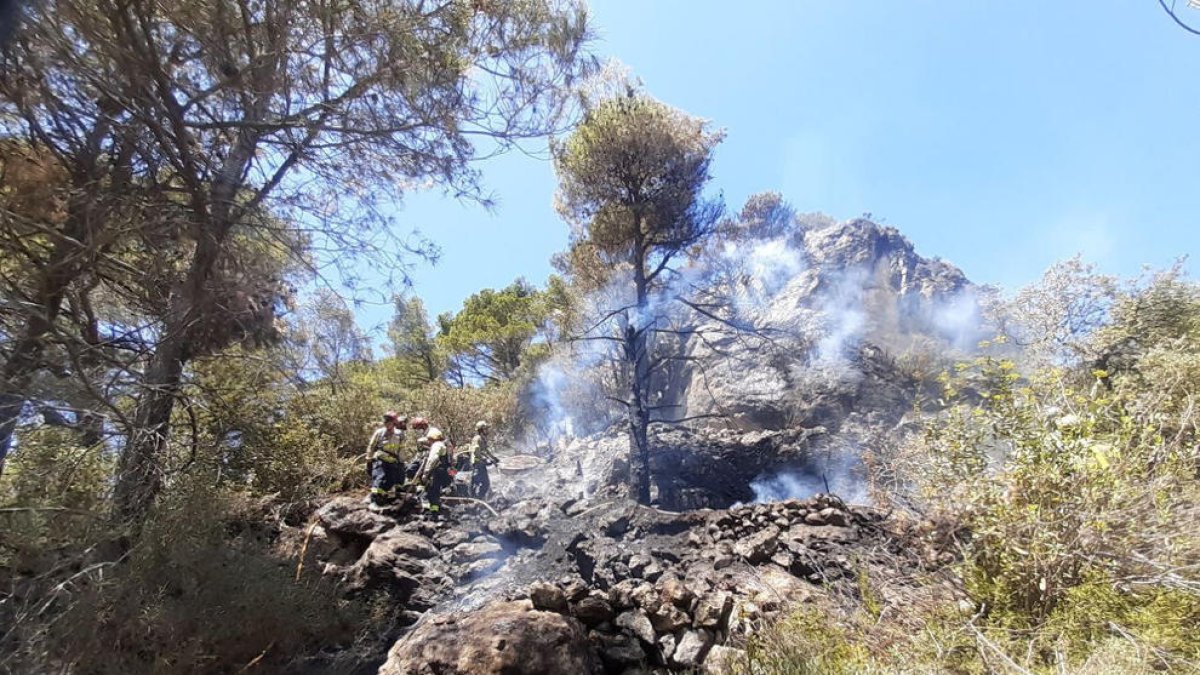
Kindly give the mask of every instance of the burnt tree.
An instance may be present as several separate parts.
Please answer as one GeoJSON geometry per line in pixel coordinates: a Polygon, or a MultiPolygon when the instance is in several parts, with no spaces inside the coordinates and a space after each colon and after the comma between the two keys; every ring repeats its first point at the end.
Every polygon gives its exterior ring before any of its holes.
{"type": "Polygon", "coordinates": [[[655,356],[654,343],[672,303],[668,287],[674,261],[712,234],[722,210],[719,200],[707,200],[703,194],[714,149],[723,134],[708,129],[707,123],[640,93],[632,92],[593,105],[576,131],[555,150],[555,165],[560,181],[558,204],[560,212],[573,226],[573,246],[590,248],[607,279],[603,316],[581,337],[608,340],[617,346],[625,380],[622,402],[627,414],[636,493],[640,502],[649,503],[651,494],[649,425],[654,421],[651,376],[662,360],[655,356]]]}

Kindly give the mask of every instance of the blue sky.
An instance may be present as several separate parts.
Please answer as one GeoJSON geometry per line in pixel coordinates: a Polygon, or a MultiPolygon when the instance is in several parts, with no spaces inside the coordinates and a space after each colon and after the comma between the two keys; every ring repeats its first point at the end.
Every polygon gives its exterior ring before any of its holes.
{"type": "MultiPolygon", "coordinates": [[[[972,280],[1012,288],[1031,282],[1052,262],[1080,253],[1106,271],[1132,276],[1145,264],[1164,267],[1181,255],[1200,254],[1200,39],[1177,28],[1153,0],[1072,0],[1067,2],[823,1],[593,0],[592,12],[599,38],[593,49],[626,64],[653,95],[728,130],[714,162],[712,185],[735,211],[751,193],[777,189],[800,211],[822,211],[841,220],[868,212],[909,236],[923,256],[940,256],[960,266],[972,280]]],[[[556,182],[549,161],[511,154],[482,166],[486,183],[499,202],[492,213],[433,193],[408,195],[396,214],[401,229],[418,229],[444,249],[440,264],[415,269],[413,291],[424,299],[432,314],[457,309],[466,296],[482,288],[504,286],[520,275],[539,283],[550,273],[549,256],[565,247],[568,230],[551,207],[556,182]]],[[[366,329],[387,322],[391,307],[366,305],[358,311],[366,329]]],[[[1180,15],[1200,23],[1200,12],[1180,3],[1180,15]]]]}

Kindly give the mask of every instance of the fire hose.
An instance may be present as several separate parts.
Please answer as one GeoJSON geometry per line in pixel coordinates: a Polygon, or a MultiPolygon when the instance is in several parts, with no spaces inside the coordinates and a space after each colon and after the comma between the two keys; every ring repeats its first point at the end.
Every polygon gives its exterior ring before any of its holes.
{"type": "Polygon", "coordinates": [[[480,504],[486,508],[495,516],[499,516],[498,512],[486,502],[482,500],[474,498],[458,497],[441,497],[442,501],[457,502],[467,502],[480,504]]]}

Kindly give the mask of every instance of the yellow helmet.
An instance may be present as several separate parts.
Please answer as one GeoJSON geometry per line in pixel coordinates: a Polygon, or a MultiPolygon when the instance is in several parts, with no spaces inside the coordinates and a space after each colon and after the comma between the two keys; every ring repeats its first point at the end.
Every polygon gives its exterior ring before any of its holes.
{"type": "Polygon", "coordinates": [[[427,435],[428,440],[433,441],[444,441],[444,434],[438,429],[432,429],[427,435]]]}

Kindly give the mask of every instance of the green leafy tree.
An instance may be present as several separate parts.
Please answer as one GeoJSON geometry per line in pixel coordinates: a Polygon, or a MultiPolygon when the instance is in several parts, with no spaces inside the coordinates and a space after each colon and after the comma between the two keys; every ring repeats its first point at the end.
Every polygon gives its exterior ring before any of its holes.
{"type": "MultiPolygon", "coordinates": [[[[511,3],[452,0],[432,4],[413,0],[381,4],[227,0],[153,2],[97,0],[57,0],[30,5],[23,39],[11,46],[12,58],[3,83],[2,133],[47,146],[55,157],[69,158],[69,170],[108,166],[102,159],[113,154],[133,176],[123,182],[143,186],[161,206],[174,205],[184,216],[176,236],[185,242],[180,275],[169,289],[133,419],[133,435],[125,445],[115,489],[117,519],[138,527],[163,485],[162,459],[170,433],[172,414],[189,362],[227,346],[240,327],[223,315],[225,308],[257,293],[236,286],[248,273],[227,268],[239,227],[274,230],[266,214],[291,222],[302,222],[329,254],[320,262],[339,266],[351,279],[365,254],[375,269],[403,271],[408,248],[378,239],[387,231],[375,205],[399,186],[429,181],[466,196],[480,195],[472,161],[481,147],[488,152],[557,130],[567,98],[563,94],[589,64],[580,51],[587,36],[584,7],[568,0],[511,3]]],[[[79,241],[90,241],[115,220],[108,213],[95,211],[102,200],[80,200],[79,241]]],[[[47,308],[61,305],[63,284],[56,282],[45,297],[47,308]]],[[[74,267],[55,266],[55,281],[70,277],[74,267]]],[[[108,183],[81,173],[87,186],[108,183]]],[[[65,257],[78,257],[67,244],[65,257]]]]}
{"type": "MultiPolygon", "coordinates": [[[[450,360],[470,378],[485,382],[496,383],[514,378],[521,367],[533,355],[535,337],[545,334],[551,310],[550,297],[522,279],[501,290],[486,289],[470,296],[457,314],[441,319],[438,342],[450,356],[450,360]]],[[[544,341],[540,351],[545,349],[544,341]]]]}
{"type": "Polygon", "coordinates": [[[437,343],[436,334],[430,323],[423,302],[417,297],[405,298],[398,296],[395,301],[395,313],[387,331],[392,344],[393,356],[392,366],[400,384],[406,387],[413,388],[439,380],[445,372],[445,358],[437,343]]]}
{"type": "Polygon", "coordinates": [[[630,91],[627,95],[605,100],[588,110],[579,128],[555,149],[554,160],[560,183],[557,198],[558,210],[573,227],[572,250],[586,251],[593,261],[613,271],[612,278],[619,286],[596,328],[609,333],[584,336],[612,341],[620,351],[625,392],[621,401],[627,412],[632,456],[636,459],[635,484],[638,498],[644,503],[651,499],[649,428],[652,417],[651,375],[660,364],[653,352],[653,339],[662,322],[663,307],[651,307],[651,296],[664,287],[674,259],[711,234],[722,209],[720,203],[703,198],[714,148],[722,138],[722,133],[710,130],[707,123],[640,93],[630,91]]]}

